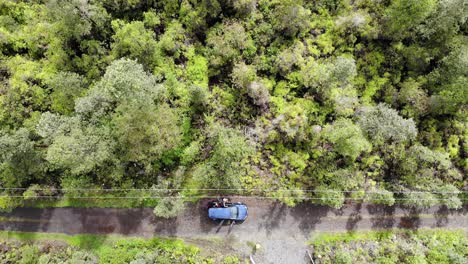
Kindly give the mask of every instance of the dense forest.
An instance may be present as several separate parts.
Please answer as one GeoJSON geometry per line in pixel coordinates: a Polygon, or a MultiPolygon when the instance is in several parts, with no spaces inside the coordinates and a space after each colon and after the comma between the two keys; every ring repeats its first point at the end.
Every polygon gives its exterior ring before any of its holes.
{"type": "MultiPolygon", "coordinates": [[[[291,206],[305,199],[339,208],[347,199],[389,204],[398,203],[421,206],[444,204],[451,208],[460,208],[465,200],[468,144],[467,115],[468,89],[468,4],[465,0],[85,0],[17,1],[2,0],[0,7],[0,208],[7,210],[25,201],[50,196],[86,196],[89,188],[99,195],[109,194],[98,190],[121,190],[113,195],[139,195],[138,189],[151,190],[150,195],[187,197],[211,194],[207,189],[229,189],[214,193],[275,196],[291,206]]],[[[155,212],[177,211],[181,200],[161,199],[155,212]]]]}

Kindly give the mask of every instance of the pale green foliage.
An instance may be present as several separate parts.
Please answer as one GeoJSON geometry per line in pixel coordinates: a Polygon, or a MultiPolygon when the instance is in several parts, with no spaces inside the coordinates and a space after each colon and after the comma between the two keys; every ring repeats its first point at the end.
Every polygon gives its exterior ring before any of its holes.
{"type": "Polygon", "coordinates": [[[86,2],[75,0],[66,1],[62,0],[51,0],[46,4],[47,10],[47,14],[51,19],[60,22],[54,24],[56,32],[62,36],[66,38],[71,38],[79,39],[84,35],[90,34],[91,29],[91,22],[87,19],[82,19],[88,15],[90,6],[86,2]],[[77,12],[78,9],[81,12],[77,12]]]}
{"type": "Polygon", "coordinates": [[[358,105],[358,100],[356,92],[352,87],[352,83],[357,73],[355,62],[353,58],[342,56],[340,56],[332,60],[316,61],[311,56],[301,68],[300,73],[300,79],[305,86],[309,88],[314,92],[318,94],[319,98],[326,103],[334,105],[335,110],[339,116],[349,116],[354,112],[354,108],[358,105]]]}
{"type": "Polygon", "coordinates": [[[327,64],[323,64],[319,63],[312,58],[309,58],[301,70],[301,76],[303,79],[302,81],[305,86],[313,89],[319,91],[325,88],[329,88],[331,84],[330,81],[331,77],[331,73],[329,68],[327,64]]]}
{"type": "Polygon", "coordinates": [[[15,199],[11,197],[5,193],[2,193],[0,199],[0,212],[10,212],[18,205],[17,201],[13,200],[15,199]]]}
{"type": "Polygon", "coordinates": [[[311,11],[309,9],[305,9],[302,5],[296,4],[295,1],[282,1],[283,3],[279,5],[275,8],[273,12],[273,16],[274,16],[272,25],[275,29],[281,33],[285,34],[290,37],[294,37],[295,35],[303,32],[310,28],[311,25],[310,22],[311,11]]]}
{"type": "Polygon", "coordinates": [[[398,98],[399,102],[406,105],[405,110],[409,116],[416,117],[414,116],[422,115],[428,112],[429,104],[429,99],[427,93],[420,87],[421,85],[416,81],[411,78],[401,84],[401,89],[399,93],[398,98]]]}
{"type": "Polygon", "coordinates": [[[246,174],[242,161],[248,157],[252,152],[252,147],[248,145],[245,138],[237,130],[216,125],[212,125],[208,132],[208,139],[212,149],[210,156],[205,162],[197,166],[193,174],[201,184],[207,187],[220,188],[240,188],[240,178],[246,174]]]}
{"type": "Polygon", "coordinates": [[[35,263],[38,261],[39,257],[39,248],[34,245],[28,245],[24,247],[23,247],[21,251],[21,259],[19,262],[19,264],[30,264],[35,263]]]}
{"type": "Polygon", "coordinates": [[[252,83],[257,78],[256,73],[256,71],[254,67],[250,65],[247,65],[243,62],[239,62],[241,63],[236,63],[233,68],[232,75],[231,73],[232,82],[235,86],[241,89],[244,89],[252,83]]]}
{"type": "Polygon", "coordinates": [[[348,119],[339,119],[332,124],[327,126],[323,131],[324,137],[332,143],[335,151],[344,156],[354,160],[363,152],[369,152],[371,149],[371,144],[367,141],[362,132],[361,129],[350,120],[348,119]]]}
{"type": "Polygon", "coordinates": [[[436,4],[436,0],[397,0],[392,2],[388,9],[387,8],[385,13],[387,21],[384,33],[386,36],[397,39],[403,38],[404,36],[408,35],[408,32],[420,23],[433,12],[434,12],[437,6],[436,4]]]}
{"type": "Polygon", "coordinates": [[[142,66],[134,61],[125,59],[120,59],[112,63],[107,69],[103,78],[92,87],[87,96],[78,99],[76,106],[77,113],[96,122],[101,118],[109,114],[118,103],[139,104],[150,103],[161,100],[165,97],[165,88],[157,84],[153,76],[148,74],[144,71],[142,66]]]}
{"type": "Polygon", "coordinates": [[[253,101],[255,105],[262,107],[266,107],[270,100],[270,97],[269,92],[267,88],[262,82],[257,82],[255,81],[250,83],[247,87],[248,94],[250,98],[252,98],[253,101]]]}
{"type": "Polygon", "coordinates": [[[121,152],[125,153],[124,156],[126,161],[141,162],[149,166],[151,161],[158,160],[164,152],[174,148],[181,142],[181,135],[180,122],[176,112],[166,105],[156,106],[143,104],[137,107],[130,105],[122,105],[116,109],[116,113],[112,119],[112,124],[115,129],[113,133],[116,137],[121,147],[121,152]]]}
{"type": "Polygon", "coordinates": [[[305,48],[302,42],[297,42],[288,48],[280,52],[275,59],[275,63],[279,70],[282,75],[286,75],[292,71],[296,67],[300,67],[304,62],[303,56],[305,52],[305,48]]]}
{"type": "Polygon", "coordinates": [[[238,16],[244,16],[249,14],[255,10],[258,0],[227,0],[228,3],[232,5],[238,16]]]}
{"type": "MultiPolygon", "coordinates": [[[[365,179],[364,175],[362,171],[351,168],[343,168],[335,170],[331,173],[327,174],[327,183],[329,180],[329,187],[340,190],[352,191],[356,191],[352,194],[359,196],[363,196],[357,190],[362,190],[365,183],[365,179]]],[[[358,198],[357,196],[353,198],[358,198]]]]}
{"type": "Polygon", "coordinates": [[[465,105],[468,100],[468,89],[466,89],[466,85],[468,82],[468,78],[466,74],[468,67],[468,45],[464,43],[458,45],[443,59],[442,59],[440,67],[429,74],[430,90],[436,94],[432,96],[431,104],[433,112],[443,114],[454,113],[460,106],[465,105]]]}
{"type": "Polygon", "coordinates": [[[445,229],[427,230],[398,230],[394,230],[359,232],[348,232],[320,235],[311,241],[316,256],[321,255],[320,263],[344,263],[339,261],[345,260],[345,263],[378,263],[382,264],[393,263],[423,264],[432,263],[466,263],[467,259],[465,254],[467,239],[465,233],[460,230],[449,230],[445,229]]]}
{"type": "Polygon", "coordinates": [[[160,15],[153,11],[143,12],[144,19],[143,21],[146,27],[149,28],[154,28],[160,25],[161,24],[161,20],[160,15]]]}
{"type": "MultiPolygon", "coordinates": [[[[466,77],[466,71],[468,68],[468,44],[464,43],[459,44],[454,42],[454,47],[452,51],[446,56],[442,59],[439,68],[438,68],[430,74],[429,80],[438,84],[447,84],[457,80],[458,77],[466,77]]],[[[430,87],[431,90],[436,91],[440,91],[440,87],[436,85],[435,87],[430,87]]],[[[466,95],[466,92],[462,91],[460,92],[466,95]]],[[[461,39],[460,41],[467,40],[465,39],[461,39]]]]}
{"type": "Polygon", "coordinates": [[[438,200],[436,196],[433,194],[429,192],[407,192],[403,194],[403,200],[401,201],[403,205],[410,206],[412,206],[422,208],[428,208],[437,204],[438,204],[438,200]]]}
{"type": "Polygon", "coordinates": [[[181,166],[177,170],[174,174],[172,179],[160,179],[158,176],[158,184],[151,187],[151,195],[157,197],[157,204],[153,211],[156,216],[166,218],[171,218],[176,217],[183,211],[185,207],[183,198],[178,193],[174,193],[173,189],[180,189],[184,179],[185,171],[185,167],[181,166]]]}
{"type": "Polygon", "coordinates": [[[71,130],[69,134],[57,136],[49,147],[47,151],[46,159],[56,168],[65,169],[69,169],[71,173],[76,175],[89,173],[111,158],[114,146],[114,144],[107,135],[109,132],[102,128],[88,127],[71,130]]]}
{"type": "Polygon", "coordinates": [[[208,54],[210,65],[216,68],[220,67],[237,58],[243,53],[249,54],[255,51],[255,47],[253,42],[249,35],[241,24],[237,22],[228,22],[213,28],[213,29],[208,32],[207,40],[208,54]]]}
{"type": "Polygon", "coordinates": [[[109,133],[108,129],[83,125],[79,119],[75,117],[68,117],[60,116],[46,112],[41,116],[36,129],[39,135],[43,137],[50,146],[47,150],[46,158],[53,167],[60,169],[69,169],[72,174],[85,174],[95,169],[106,161],[111,158],[114,147],[114,143],[110,139],[109,133]]]}
{"type": "Polygon", "coordinates": [[[397,111],[383,104],[379,104],[378,106],[365,109],[364,108],[358,117],[358,125],[366,132],[369,137],[377,143],[380,144],[387,142],[401,143],[409,141],[415,138],[417,134],[417,129],[413,120],[411,119],[405,119],[400,116],[397,111]]]}
{"type": "MultiPolygon", "coordinates": [[[[224,188],[298,188],[354,191],[343,195],[327,194],[323,199],[336,208],[347,198],[390,204],[396,203],[402,190],[417,190],[429,193],[439,189],[456,190],[466,185],[462,173],[468,169],[466,119],[468,53],[466,31],[467,12],[464,0],[187,0],[144,1],[140,0],[80,0],[12,1],[0,2],[0,187],[32,187],[25,192],[11,191],[7,195],[22,195],[34,202],[33,197],[42,193],[37,186],[53,189],[61,183],[76,187],[147,188],[162,179],[182,188],[209,186],[224,188]],[[365,190],[385,190],[378,194],[366,196],[365,190]],[[185,171],[192,177],[185,179],[185,171]]],[[[437,201],[453,208],[459,207],[462,195],[436,195],[437,201]]],[[[127,206],[157,204],[155,200],[118,201],[127,206]]],[[[288,198],[278,197],[290,206],[302,200],[299,196],[288,198]]],[[[421,254],[415,254],[399,261],[418,262],[421,254]]],[[[170,205],[162,201],[160,209],[170,205]]],[[[397,260],[380,258],[381,262],[397,260]]],[[[107,202],[92,200],[100,205],[107,202]]],[[[78,192],[73,195],[92,195],[78,192]]]]}
{"type": "Polygon", "coordinates": [[[153,211],[156,216],[166,218],[171,218],[175,217],[183,211],[185,207],[183,199],[175,198],[161,198],[156,206],[153,211]]]}
{"type": "Polygon", "coordinates": [[[293,207],[300,203],[304,201],[303,197],[306,195],[303,191],[293,190],[295,191],[282,190],[281,191],[277,191],[270,193],[271,197],[274,197],[280,201],[288,206],[293,207]]]}
{"type": "Polygon", "coordinates": [[[368,192],[364,198],[364,201],[367,201],[373,203],[382,204],[391,206],[395,204],[395,199],[393,193],[387,190],[381,188],[373,187],[368,190],[368,192]]]}
{"type": "Polygon", "coordinates": [[[48,87],[52,89],[53,91],[51,95],[52,103],[52,109],[56,112],[63,114],[70,114],[74,109],[75,104],[74,101],[77,97],[81,96],[87,84],[83,77],[75,73],[69,72],[60,72],[49,81],[48,82],[48,87]]]}
{"type": "Polygon", "coordinates": [[[247,65],[243,62],[235,63],[231,76],[233,84],[238,88],[242,90],[246,90],[248,95],[253,101],[254,104],[264,108],[268,104],[269,100],[269,91],[262,82],[256,81],[257,77],[255,68],[251,65],[247,65]]]}
{"type": "Polygon", "coordinates": [[[35,185],[31,185],[24,193],[23,191],[23,196],[25,200],[29,199],[33,199],[37,197],[39,195],[38,192],[41,187],[40,185],[34,184],[35,185]]]}
{"type": "Polygon", "coordinates": [[[272,121],[275,123],[277,123],[278,129],[281,133],[285,135],[285,140],[304,140],[307,136],[306,131],[306,127],[308,123],[308,118],[306,114],[306,110],[299,104],[293,105],[288,105],[277,118],[272,121]]]}
{"type": "Polygon", "coordinates": [[[336,251],[335,249],[334,263],[339,264],[352,264],[353,262],[353,258],[349,251],[337,249],[336,251]]]}
{"type": "Polygon", "coordinates": [[[178,22],[172,22],[167,26],[166,30],[159,40],[158,45],[163,51],[169,54],[174,54],[174,57],[179,57],[181,50],[186,47],[185,38],[185,32],[183,26],[178,22]]]}
{"type": "Polygon", "coordinates": [[[83,176],[67,175],[61,179],[61,181],[60,185],[63,190],[64,195],[67,197],[85,197],[91,195],[93,195],[93,193],[89,191],[86,191],[86,189],[95,189],[98,187],[94,185],[93,186],[92,179],[89,177],[83,176]]]}
{"type": "Polygon", "coordinates": [[[367,11],[363,10],[358,10],[360,11],[352,12],[345,16],[339,16],[335,23],[338,29],[343,31],[348,34],[350,33],[359,33],[363,36],[371,38],[377,38],[378,29],[371,24],[372,20],[371,15],[367,11]]]}
{"type": "Polygon", "coordinates": [[[404,180],[411,186],[423,186],[430,189],[434,188],[434,184],[439,184],[440,180],[451,179],[449,180],[461,179],[461,175],[453,166],[447,153],[433,151],[426,147],[419,145],[415,145],[410,148],[407,155],[401,162],[399,168],[400,173],[404,176],[404,180]]]}
{"type": "Polygon", "coordinates": [[[153,60],[155,59],[157,42],[155,40],[152,32],[144,28],[144,23],[140,21],[135,21],[130,23],[126,23],[120,20],[115,20],[111,22],[113,28],[116,33],[113,37],[114,42],[112,44],[112,53],[115,58],[128,57],[136,60],[147,67],[153,66],[153,60]]]}
{"type": "Polygon", "coordinates": [[[453,209],[458,209],[462,207],[463,203],[458,196],[459,196],[460,192],[455,186],[448,184],[443,186],[437,189],[437,190],[440,201],[440,203],[446,205],[448,208],[453,209]]]}
{"type": "Polygon", "coordinates": [[[44,138],[46,144],[52,143],[55,138],[60,135],[64,135],[69,133],[73,130],[80,129],[81,125],[81,120],[76,117],[71,117],[63,116],[55,114],[48,112],[44,112],[41,116],[36,127],[36,131],[40,136],[44,138]]]}
{"type": "Polygon", "coordinates": [[[85,264],[83,263],[90,264],[95,264],[99,263],[98,258],[89,252],[77,250],[75,250],[71,253],[71,257],[69,260],[64,263],[67,264],[76,264],[80,263],[85,264]]]}
{"type": "Polygon", "coordinates": [[[29,139],[29,132],[25,129],[20,129],[11,135],[7,134],[1,135],[0,140],[0,149],[2,150],[0,153],[0,161],[7,162],[16,159],[16,155],[18,158],[23,155],[27,155],[28,152],[32,151],[34,143],[29,139]]]}
{"type": "Polygon", "coordinates": [[[50,31],[49,34],[42,33],[41,35],[50,35],[50,39],[45,50],[48,58],[57,68],[63,71],[72,71],[76,70],[76,66],[88,66],[89,68],[81,69],[85,71],[91,71],[96,65],[95,63],[100,60],[96,55],[95,61],[90,63],[86,63],[86,58],[75,60],[71,58],[76,54],[77,50],[73,48],[71,43],[77,43],[100,30],[101,34],[106,32],[110,18],[105,9],[98,4],[79,0],[53,0],[47,2],[45,6],[47,11],[45,15],[51,23],[50,25],[46,24],[39,28],[43,31],[50,31]]]}
{"type": "Polygon", "coordinates": [[[206,107],[208,105],[209,93],[206,88],[205,88],[198,86],[190,86],[189,90],[190,96],[190,105],[192,108],[195,114],[197,114],[203,111],[206,107]]]}
{"type": "Polygon", "coordinates": [[[439,0],[438,3],[437,10],[428,18],[426,23],[422,24],[418,27],[418,31],[427,39],[441,41],[446,41],[453,37],[460,29],[467,20],[468,18],[468,12],[466,12],[466,2],[463,0],[439,0]]]}
{"type": "Polygon", "coordinates": [[[9,125],[20,124],[33,115],[34,112],[44,110],[46,103],[47,94],[45,89],[37,84],[43,82],[45,75],[50,74],[51,69],[47,67],[41,62],[27,59],[20,56],[14,56],[2,63],[2,72],[9,72],[10,78],[2,80],[0,87],[2,91],[0,94],[0,123],[9,125]]]}
{"type": "Polygon", "coordinates": [[[319,199],[318,202],[320,204],[330,206],[334,208],[338,209],[342,207],[345,201],[345,199],[344,192],[343,194],[340,190],[336,190],[322,186],[320,186],[315,189],[316,191],[315,197],[319,199]]]}
{"type": "Polygon", "coordinates": [[[190,145],[186,147],[183,151],[181,155],[181,161],[182,165],[188,165],[194,162],[198,157],[200,153],[200,143],[196,141],[194,141],[190,143],[190,145]]]}
{"type": "Polygon", "coordinates": [[[12,133],[0,133],[0,179],[3,187],[19,187],[25,181],[29,179],[33,176],[37,176],[41,175],[40,156],[34,148],[34,143],[30,138],[30,133],[26,128],[22,128],[12,133]]]}
{"type": "Polygon", "coordinates": [[[332,61],[319,62],[309,57],[309,59],[301,70],[301,75],[305,86],[311,88],[320,92],[324,92],[332,88],[344,88],[349,85],[357,74],[356,67],[354,59],[341,56],[332,61]]]}
{"type": "Polygon", "coordinates": [[[187,79],[191,81],[194,85],[199,86],[203,88],[207,88],[208,86],[208,62],[206,58],[200,55],[198,55],[189,52],[189,57],[188,59],[186,72],[187,74],[187,79]]]}

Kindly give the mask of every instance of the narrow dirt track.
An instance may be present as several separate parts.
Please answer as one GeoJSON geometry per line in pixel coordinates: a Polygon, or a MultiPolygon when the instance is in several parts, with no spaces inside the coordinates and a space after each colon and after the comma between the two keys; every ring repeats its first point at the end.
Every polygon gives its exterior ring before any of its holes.
{"type": "MultiPolygon", "coordinates": [[[[424,210],[416,210],[394,206],[390,207],[367,204],[355,204],[347,205],[340,210],[306,203],[290,208],[283,204],[267,200],[246,199],[238,201],[246,202],[249,207],[249,216],[243,224],[235,226],[228,235],[228,226],[224,226],[217,232],[217,224],[208,219],[206,215],[206,200],[201,201],[197,204],[190,204],[183,214],[174,219],[163,219],[155,217],[150,208],[132,209],[113,209],[97,208],[93,209],[71,208],[37,209],[19,208],[10,213],[1,213],[0,230],[36,232],[49,232],[71,234],[91,233],[96,234],[108,234],[115,233],[134,236],[168,236],[189,239],[224,238],[228,237],[233,247],[247,248],[246,241],[259,243],[263,248],[254,255],[257,263],[306,263],[305,252],[307,240],[316,232],[326,232],[381,229],[398,228],[449,228],[468,229],[467,206],[459,210],[449,210],[443,207],[434,207],[424,210]]],[[[247,249],[244,254],[249,254],[247,249]]]]}

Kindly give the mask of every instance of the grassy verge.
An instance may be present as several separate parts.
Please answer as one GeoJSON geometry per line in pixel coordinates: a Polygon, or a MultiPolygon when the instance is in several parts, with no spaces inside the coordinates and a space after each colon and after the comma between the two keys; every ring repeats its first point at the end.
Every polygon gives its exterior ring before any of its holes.
{"type": "Polygon", "coordinates": [[[135,199],[130,199],[128,200],[108,195],[98,199],[88,198],[73,199],[75,198],[52,198],[45,199],[29,200],[23,201],[21,205],[22,207],[37,208],[49,208],[53,207],[57,208],[62,207],[87,208],[128,208],[151,207],[155,207],[157,203],[157,199],[143,199],[139,200],[135,199]]]}
{"type": "MultiPolygon", "coordinates": [[[[127,192],[113,192],[111,193],[103,191],[87,192],[81,192],[72,196],[77,198],[62,197],[50,198],[22,199],[24,198],[12,198],[13,207],[46,208],[72,207],[77,208],[140,208],[144,207],[153,208],[158,204],[158,198],[144,198],[157,195],[148,191],[149,192],[143,192],[136,190],[131,190],[127,192]]],[[[180,195],[184,196],[184,202],[197,202],[200,198],[205,196],[210,197],[216,196],[216,195],[207,191],[194,191],[200,187],[196,181],[189,181],[188,184],[187,189],[180,192],[180,195]]],[[[279,197],[276,199],[288,205],[293,206],[301,202],[310,202],[292,198],[281,198],[285,194],[271,193],[264,193],[260,194],[270,197],[279,197]]],[[[461,195],[462,201],[468,200],[468,194],[461,195]]],[[[316,201],[311,201],[315,204],[321,204],[316,201]]],[[[240,195],[249,195],[248,191],[247,193],[240,195]]]]}
{"type": "Polygon", "coordinates": [[[450,230],[440,229],[436,230],[426,229],[416,230],[418,231],[406,230],[373,231],[340,233],[325,233],[314,236],[310,241],[315,256],[319,261],[319,263],[438,263],[468,263],[468,240],[466,230],[450,230]]]}
{"type": "Polygon", "coordinates": [[[238,263],[237,257],[227,256],[207,256],[201,253],[200,249],[196,246],[190,245],[179,239],[154,238],[146,239],[135,237],[125,237],[116,235],[106,236],[85,234],[73,236],[62,234],[19,232],[12,232],[0,231],[0,245],[3,251],[0,255],[0,263],[132,263],[174,263],[238,263]]]}

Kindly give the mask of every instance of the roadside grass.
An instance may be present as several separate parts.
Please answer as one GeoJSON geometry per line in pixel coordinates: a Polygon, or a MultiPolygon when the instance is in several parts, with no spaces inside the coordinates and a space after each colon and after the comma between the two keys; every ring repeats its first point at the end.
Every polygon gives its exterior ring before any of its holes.
{"type": "Polygon", "coordinates": [[[327,233],[314,234],[308,243],[312,248],[316,259],[320,259],[320,263],[438,263],[468,263],[468,232],[464,229],[421,229],[417,230],[399,229],[392,230],[327,233]]]}
{"type": "Polygon", "coordinates": [[[155,207],[157,204],[157,199],[142,198],[140,199],[127,199],[121,198],[124,196],[118,196],[110,194],[102,195],[99,199],[85,197],[81,198],[70,198],[66,197],[56,198],[46,198],[31,200],[25,200],[21,202],[21,207],[36,208],[59,208],[63,207],[84,208],[128,208],[155,207]]]}
{"type": "Polygon", "coordinates": [[[129,260],[136,256],[138,252],[146,250],[156,250],[170,252],[176,255],[181,255],[194,256],[199,253],[199,249],[194,246],[186,244],[181,239],[161,238],[158,237],[146,239],[138,237],[129,237],[118,235],[96,235],[90,234],[70,235],[55,233],[18,232],[18,231],[0,231],[0,239],[7,240],[17,240],[23,242],[35,242],[60,241],[83,250],[89,251],[98,256],[103,263],[118,263],[124,259],[129,260]]]}
{"type": "Polygon", "coordinates": [[[99,263],[107,263],[112,264],[129,263],[138,259],[140,264],[144,258],[148,261],[143,263],[239,263],[239,259],[234,255],[230,255],[235,251],[220,253],[214,245],[220,244],[208,240],[204,241],[185,241],[180,239],[155,237],[149,238],[135,237],[131,237],[120,235],[97,235],[91,234],[69,235],[57,233],[40,233],[32,232],[0,231],[0,245],[7,245],[7,252],[4,252],[6,259],[0,254],[0,263],[36,263],[40,256],[52,252],[56,252],[56,257],[60,257],[61,262],[68,260],[72,262],[65,263],[87,263],[82,261],[74,262],[74,256],[73,252],[79,251],[88,252],[97,259],[99,263]],[[22,251],[34,249],[36,256],[32,257],[37,261],[29,262],[24,262],[24,258],[22,251]],[[41,245],[45,248],[55,247],[55,250],[40,251],[41,245]],[[68,252],[63,254],[59,252],[68,252]]]}
{"type": "Polygon", "coordinates": [[[83,249],[89,250],[97,253],[101,246],[106,243],[110,245],[114,242],[118,240],[123,238],[122,236],[114,235],[105,236],[88,234],[73,235],[69,235],[56,233],[44,233],[30,232],[8,231],[0,231],[0,239],[13,239],[24,242],[43,241],[61,241],[73,246],[83,249]]]}
{"type": "Polygon", "coordinates": [[[309,240],[309,244],[314,245],[319,245],[331,243],[339,243],[337,242],[349,243],[355,241],[378,240],[388,238],[396,232],[401,232],[406,233],[411,231],[405,230],[401,230],[397,229],[397,231],[390,230],[368,231],[361,231],[357,232],[355,231],[349,232],[327,233],[321,233],[313,235],[311,239],[309,240]]]}

